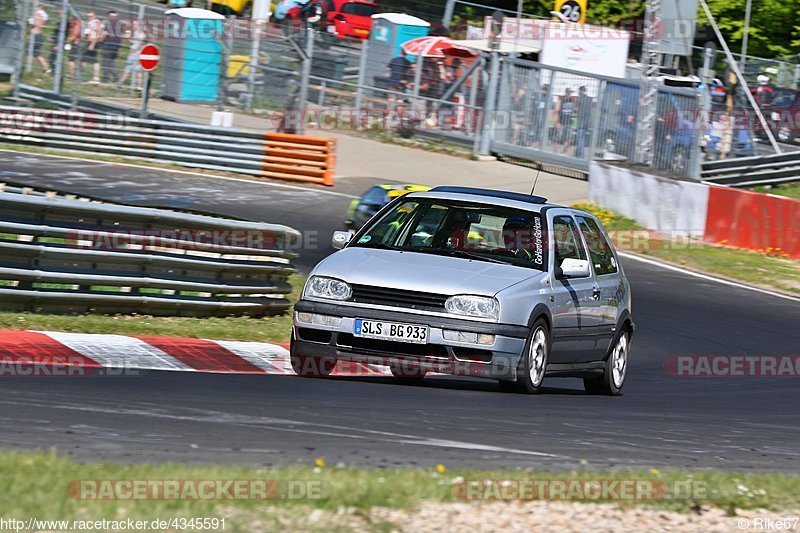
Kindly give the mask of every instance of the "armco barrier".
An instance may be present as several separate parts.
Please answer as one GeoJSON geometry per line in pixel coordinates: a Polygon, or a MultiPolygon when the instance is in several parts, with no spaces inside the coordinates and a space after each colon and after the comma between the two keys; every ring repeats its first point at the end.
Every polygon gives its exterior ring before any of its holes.
{"type": "Polygon", "coordinates": [[[776,184],[800,181],[800,151],[792,151],[778,154],[724,160],[703,163],[701,176],[704,181],[716,184],[722,184],[734,187],[746,187],[756,185],[776,184]]]}
{"type": "Polygon", "coordinates": [[[296,180],[332,186],[334,182],[333,176],[335,143],[332,139],[286,134],[261,133],[231,128],[219,128],[205,125],[147,120],[115,115],[101,115],[76,112],[0,106],[0,141],[71,150],[80,152],[110,154],[169,163],[189,167],[233,172],[269,178],[296,180]]]}
{"type": "Polygon", "coordinates": [[[138,313],[168,316],[274,315],[286,311],[290,304],[285,296],[292,290],[286,279],[295,271],[289,261],[297,255],[290,251],[299,240],[299,232],[286,226],[251,222],[151,208],[136,207],[20,193],[11,188],[0,191],[0,310],[60,313],[138,313]]]}
{"type": "Polygon", "coordinates": [[[800,200],[722,187],[711,186],[709,192],[709,204],[705,235],[706,240],[731,246],[788,255],[791,259],[800,259],[800,200]]]}
{"type": "Polygon", "coordinates": [[[589,197],[592,202],[635,220],[645,228],[675,234],[686,235],[712,243],[787,256],[793,259],[800,259],[800,200],[707,184],[673,180],[659,177],[615,165],[593,162],[590,169],[589,184],[589,197]]]}

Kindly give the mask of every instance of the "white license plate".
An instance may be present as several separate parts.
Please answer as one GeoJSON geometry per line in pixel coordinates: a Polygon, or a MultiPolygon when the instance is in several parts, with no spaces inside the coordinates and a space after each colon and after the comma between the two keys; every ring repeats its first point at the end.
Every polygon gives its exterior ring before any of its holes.
{"type": "Polygon", "coordinates": [[[428,335],[428,326],[360,319],[356,319],[354,327],[354,336],[404,342],[410,343],[423,344],[427,343],[428,335]]]}

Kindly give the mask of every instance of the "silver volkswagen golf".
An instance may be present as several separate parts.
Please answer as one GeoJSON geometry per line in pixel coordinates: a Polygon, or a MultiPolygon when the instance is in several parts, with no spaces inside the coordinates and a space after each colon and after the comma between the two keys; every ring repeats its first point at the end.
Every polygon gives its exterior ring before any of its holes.
{"type": "Polygon", "coordinates": [[[320,262],[311,273],[295,308],[291,344],[291,358],[294,371],[301,376],[329,376],[338,360],[388,365],[393,375],[402,380],[419,380],[429,372],[497,379],[503,390],[531,393],[539,392],[545,376],[582,378],[587,393],[618,395],[625,381],[633,331],[630,288],[608,237],[598,220],[588,213],[547,203],[545,198],[517,193],[460,187],[437,187],[428,192],[404,194],[384,207],[358,232],[335,232],[334,247],[341,249],[320,262]]]}

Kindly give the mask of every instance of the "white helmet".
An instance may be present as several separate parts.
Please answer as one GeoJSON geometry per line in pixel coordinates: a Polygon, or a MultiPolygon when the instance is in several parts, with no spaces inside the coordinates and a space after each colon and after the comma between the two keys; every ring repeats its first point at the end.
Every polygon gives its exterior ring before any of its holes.
{"type": "Polygon", "coordinates": [[[763,74],[762,74],[757,77],[757,81],[759,85],[768,85],[770,80],[769,77],[763,74]]]}

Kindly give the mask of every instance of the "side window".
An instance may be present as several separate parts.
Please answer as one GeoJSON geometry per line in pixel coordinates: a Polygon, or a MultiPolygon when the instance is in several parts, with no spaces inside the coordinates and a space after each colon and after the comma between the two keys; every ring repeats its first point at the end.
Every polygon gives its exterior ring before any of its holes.
{"type": "Polygon", "coordinates": [[[587,243],[596,275],[610,274],[618,271],[617,264],[610,246],[595,220],[579,216],[577,218],[582,232],[587,243]]]}
{"type": "Polygon", "coordinates": [[[362,198],[361,203],[365,205],[376,206],[383,206],[386,202],[386,191],[382,188],[376,186],[366,192],[362,198]]]}
{"type": "Polygon", "coordinates": [[[370,233],[373,242],[378,242],[389,245],[397,245],[402,235],[404,226],[409,222],[419,205],[415,202],[405,202],[399,206],[392,212],[388,213],[373,229],[370,233]]]}
{"type": "Polygon", "coordinates": [[[429,207],[419,220],[409,237],[410,241],[407,244],[413,247],[432,247],[435,235],[439,232],[448,212],[449,208],[445,206],[435,205],[429,207]]]}
{"type": "Polygon", "coordinates": [[[564,259],[575,259],[586,260],[586,253],[578,233],[577,228],[572,218],[567,216],[555,216],[553,223],[553,228],[555,243],[555,265],[560,266],[564,259]]]}

